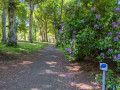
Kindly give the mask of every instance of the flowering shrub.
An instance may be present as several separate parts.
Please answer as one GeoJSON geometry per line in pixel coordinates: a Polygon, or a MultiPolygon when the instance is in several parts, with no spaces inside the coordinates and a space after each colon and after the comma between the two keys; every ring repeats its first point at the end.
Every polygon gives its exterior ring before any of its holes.
{"type": "MultiPolygon", "coordinates": [[[[88,7],[92,9],[86,9],[82,7],[84,7],[81,3],[80,5],[69,7],[66,8],[65,11],[64,21],[60,24],[61,30],[62,31],[58,33],[58,38],[61,43],[60,45],[65,49],[65,56],[66,56],[68,60],[84,60],[82,59],[86,56],[93,56],[99,60],[99,62],[103,62],[107,59],[109,59],[112,61],[117,63],[117,70],[119,73],[120,69],[120,29],[120,18],[119,20],[120,12],[120,8],[113,9],[112,11],[106,10],[106,12],[100,14],[98,8],[93,7],[92,8],[90,4],[90,7],[88,7]]],[[[113,84],[111,83],[110,83],[111,85],[113,84]]]]}

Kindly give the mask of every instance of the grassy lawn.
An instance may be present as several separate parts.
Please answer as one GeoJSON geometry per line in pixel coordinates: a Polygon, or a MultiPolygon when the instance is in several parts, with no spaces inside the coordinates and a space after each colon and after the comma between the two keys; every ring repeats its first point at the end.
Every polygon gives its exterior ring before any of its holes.
{"type": "Polygon", "coordinates": [[[6,47],[6,45],[4,44],[0,44],[0,53],[6,53],[6,52],[16,55],[21,55],[25,53],[35,52],[45,47],[48,43],[34,43],[22,42],[18,42],[18,46],[16,47],[6,47]]]}

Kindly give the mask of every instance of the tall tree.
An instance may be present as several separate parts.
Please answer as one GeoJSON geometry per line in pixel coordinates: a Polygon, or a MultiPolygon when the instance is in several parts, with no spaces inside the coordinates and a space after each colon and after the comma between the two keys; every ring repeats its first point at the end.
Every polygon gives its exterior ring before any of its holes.
{"type": "Polygon", "coordinates": [[[32,39],[32,24],[33,16],[34,6],[34,2],[33,4],[32,0],[29,0],[29,9],[30,7],[29,11],[30,10],[29,23],[29,42],[33,43],[31,42],[33,42],[32,39]]]}
{"type": "Polygon", "coordinates": [[[44,0],[26,0],[29,4],[30,15],[29,18],[29,42],[33,43],[31,42],[33,42],[32,39],[32,24],[33,18],[34,6],[44,0]]]}
{"type": "Polygon", "coordinates": [[[48,40],[47,29],[48,29],[47,24],[48,23],[47,16],[45,16],[45,41],[48,42],[48,40]]]}
{"type": "Polygon", "coordinates": [[[6,43],[7,42],[6,33],[6,3],[4,1],[4,4],[2,16],[2,43],[6,43]]]}
{"type": "Polygon", "coordinates": [[[16,38],[16,18],[15,13],[16,5],[14,0],[9,0],[8,3],[9,7],[8,5],[8,17],[9,23],[8,30],[9,28],[8,35],[8,45],[11,46],[16,46],[17,45],[16,38]]]}
{"type": "Polygon", "coordinates": [[[63,0],[61,0],[61,22],[62,20],[62,16],[63,4],[63,0]]]}

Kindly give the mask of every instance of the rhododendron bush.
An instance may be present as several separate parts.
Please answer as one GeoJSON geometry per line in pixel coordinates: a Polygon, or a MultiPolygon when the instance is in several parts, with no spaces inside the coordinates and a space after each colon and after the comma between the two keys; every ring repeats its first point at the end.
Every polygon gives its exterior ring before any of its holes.
{"type": "MultiPolygon", "coordinates": [[[[63,47],[65,51],[65,55],[68,61],[69,60],[85,60],[83,59],[87,56],[97,58],[94,60],[100,61],[98,62],[103,62],[107,59],[108,59],[113,62],[118,63],[116,64],[117,68],[116,72],[120,72],[120,9],[119,7],[115,7],[111,9],[110,5],[109,5],[106,10],[106,7],[102,7],[103,10],[103,8],[105,9],[104,11],[100,11],[101,7],[97,7],[97,5],[93,7],[91,2],[88,6],[89,7],[85,8],[83,3],[81,3],[77,5],[71,5],[70,3],[69,7],[66,7],[65,10],[64,17],[63,21],[59,23],[59,32],[58,31],[57,36],[59,43],[59,45],[63,47]]],[[[113,88],[115,86],[116,88],[118,84],[116,84],[111,87],[113,88]]],[[[119,81],[114,81],[117,82],[119,81]]],[[[108,0],[104,0],[106,1],[108,0]]]]}

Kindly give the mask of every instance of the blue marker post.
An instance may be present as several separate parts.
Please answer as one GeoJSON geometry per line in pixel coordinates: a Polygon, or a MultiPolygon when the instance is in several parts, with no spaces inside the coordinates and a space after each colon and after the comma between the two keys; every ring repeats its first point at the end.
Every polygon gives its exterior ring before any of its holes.
{"type": "Polygon", "coordinates": [[[108,71],[108,64],[104,63],[100,63],[100,70],[103,70],[103,81],[102,90],[105,90],[105,79],[106,71],[108,71]]]}

